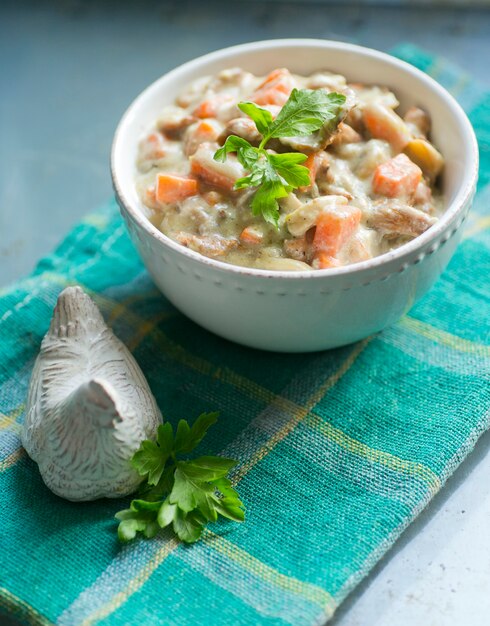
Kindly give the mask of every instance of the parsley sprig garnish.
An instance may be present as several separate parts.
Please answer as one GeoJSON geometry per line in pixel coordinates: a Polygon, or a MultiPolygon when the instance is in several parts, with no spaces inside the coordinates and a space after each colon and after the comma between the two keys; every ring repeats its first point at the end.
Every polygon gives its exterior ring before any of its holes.
{"type": "Polygon", "coordinates": [[[250,174],[237,180],[234,186],[236,190],[252,187],[257,188],[251,203],[252,214],[256,216],[262,215],[264,220],[278,227],[279,211],[278,199],[287,196],[293,189],[310,184],[309,171],[302,163],[307,159],[306,155],[299,152],[274,154],[265,149],[271,139],[306,136],[323,129],[327,132],[333,132],[338,124],[346,97],[342,94],[328,92],[324,90],[293,89],[287,101],[275,119],[269,111],[251,102],[242,102],[238,104],[239,109],[253,120],[262,138],[258,147],[253,146],[246,140],[235,135],[228,136],[223,146],[215,152],[214,159],[221,162],[225,161],[229,153],[236,153],[238,161],[250,174]]]}
{"type": "Polygon", "coordinates": [[[219,515],[239,522],[244,520],[244,506],[227,476],[229,470],[237,464],[236,460],[214,456],[202,456],[192,460],[181,460],[178,456],[188,454],[200,443],[207,431],[217,420],[218,413],[202,413],[191,427],[184,419],[179,421],[174,437],[173,427],[168,422],[159,426],[156,441],[144,440],[132,459],[132,465],[146,480],[139,498],[131,501],[130,508],[115,514],[119,521],[118,536],[121,541],[130,541],[139,531],[147,538],[153,538],[161,529],[171,525],[177,536],[184,542],[191,543],[199,539],[207,523],[217,521],[219,515]]]}

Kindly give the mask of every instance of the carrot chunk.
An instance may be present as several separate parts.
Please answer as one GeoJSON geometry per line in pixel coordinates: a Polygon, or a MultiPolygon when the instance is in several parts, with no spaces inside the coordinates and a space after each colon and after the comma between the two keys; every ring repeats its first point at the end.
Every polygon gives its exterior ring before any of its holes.
{"type": "Polygon", "coordinates": [[[422,177],[422,170],[404,154],[400,154],[393,158],[377,166],[374,172],[372,184],[373,192],[390,198],[412,196],[416,191],[422,177]]]}
{"type": "Polygon", "coordinates": [[[237,179],[245,175],[244,170],[236,158],[229,157],[225,163],[218,162],[214,160],[213,156],[218,144],[202,143],[194,154],[190,157],[191,173],[205,184],[227,190],[232,191],[237,179]]]}
{"type": "Polygon", "coordinates": [[[337,259],[329,255],[325,252],[317,252],[314,257],[312,262],[312,266],[316,269],[326,269],[334,267],[338,267],[341,266],[341,262],[337,259]]]}
{"type": "Polygon", "coordinates": [[[313,240],[313,246],[317,252],[322,252],[331,257],[335,257],[342,247],[358,228],[362,214],[360,209],[356,207],[348,205],[343,205],[340,209],[322,212],[317,219],[315,234],[313,240]]]}
{"type": "Polygon", "coordinates": [[[288,69],[282,68],[272,71],[259,86],[252,97],[252,101],[260,105],[276,105],[283,106],[287,100],[294,86],[294,80],[288,69]]]}
{"type": "Polygon", "coordinates": [[[221,173],[215,169],[208,167],[203,163],[197,160],[191,160],[191,173],[208,185],[214,186],[231,191],[234,185],[234,180],[226,175],[221,173]]]}
{"type": "Polygon", "coordinates": [[[307,191],[315,183],[318,172],[321,166],[328,164],[328,155],[322,151],[318,152],[311,153],[303,164],[309,171],[310,183],[308,186],[304,186],[300,187],[300,191],[307,191]]]}
{"type": "Polygon", "coordinates": [[[197,194],[198,190],[197,182],[195,179],[176,174],[158,174],[155,192],[156,201],[161,204],[178,202],[186,198],[197,194]]]}
{"type": "Polygon", "coordinates": [[[249,226],[244,228],[239,237],[241,242],[250,245],[256,245],[260,244],[263,240],[263,233],[259,229],[252,226],[249,226]]]}

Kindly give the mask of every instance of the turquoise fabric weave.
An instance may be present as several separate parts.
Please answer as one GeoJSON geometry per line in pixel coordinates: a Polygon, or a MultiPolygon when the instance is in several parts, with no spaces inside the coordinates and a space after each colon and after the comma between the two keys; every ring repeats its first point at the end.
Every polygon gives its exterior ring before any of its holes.
{"type": "Polygon", "coordinates": [[[70,626],[195,625],[234,626],[281,625],[308,626],[324,623],[446,481],[489,424],[490,204],[490,95],[452,67],[408,46],[398,50],[399,55],[431,74],[453,92],[467,110],[477,132],[481,151],[481,174],[478,194],[458,253],[431,292],[400,323],[360,343],[323,353],[304,355],[271,354],[240,347],[208,333],[181,315],[154,287],[136,255],[114,202],[88,217],[73,230],[55,252],[41,261],[31,276],[0,292],[0,597],[0,609],[25,624],[70,626]],[[53,495],[43,484],[35,464],[24,453],[19,439],[30,372],[60,289],[77,282],[93,296],[109,324],[134,353],[144,371],[165,417],[174,423],[180,418],[192,419],[202,411],[220,410],[221,418],[205,440],[200,452],[221,453],[241,460],[234,476],[248,512],[245,524],[219,523],[210,525],[202,542],[184,547],[168,534],[120,547],[113,516],[127,501],[102,501],[75,505],[53,495]]]}

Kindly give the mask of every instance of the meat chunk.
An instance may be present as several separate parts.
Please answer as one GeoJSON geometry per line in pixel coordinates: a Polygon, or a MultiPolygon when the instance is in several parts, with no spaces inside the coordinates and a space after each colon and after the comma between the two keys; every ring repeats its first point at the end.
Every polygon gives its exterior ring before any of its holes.
{"type": "Polygon", "coordinates": [[[284,240],[283,247],[284,254],[288,257],[299,261],[308,262],[309,253],[311,246],[307,241],[306,236],[296,238],[288,239],[284,240]]]}
{"type": "Polygon", "coordinates": [[[209,257],[215,257],[222,256],[239,245],[237,239],[228,239],[218,235],[204,235],[200,236],[189,233],[182,232],[174,236],[175,240],[182,244],[182,245],[202,254],[209,257]]]}
{"type": "Polygon", "coordinates": [[[404,120],[409,128],[415,136],[425,138],[429,135],[431,125],[430,118],[426,112],[417,107],[410,107],[404,115],[404,120]]]}
{"type": "Polygon", "coordinates": [[[400,236],[415,237],[423,233],[438,220],[424,212],[398,200],[380,200],[375,203],[371,214],[367,220],[368,226],[375,229],[387,238],[395,238],[400,236]]]}
{"type": "Polygon", "coordinates": [[[188,127],[183,140],[184,154],[187,156],[193,155],[202,143],[213,143],[217,140],[222,131],[222,126],[216,119],[204,119],[188,127]]]}
{"type": "Polygon", "coordinates": [[[331,144],[333,147],[340,145],[348,143],[359,143],[362,139],[361,135],[350,126],[342,121],[338,127],[337,131],[333,137],[331,144]]]}
{"type": "Polygon", "coordinates": [[[236,135],[246,140],[252,144],[260,144],[261,136],[257,129],[253,120],[247,117],[239,117],[233,119],[228,122],[220,138],[223,142],[229,135],[236,135]]]}
{"type": "Polygon", "coordinates": [[[185,110],[180,107],[170,106],[165,108],[156,124],[158,130],[167,136],[172,139],[178,139],[186,128],[195,121],[195,117],[191,115],[185,110]]]}

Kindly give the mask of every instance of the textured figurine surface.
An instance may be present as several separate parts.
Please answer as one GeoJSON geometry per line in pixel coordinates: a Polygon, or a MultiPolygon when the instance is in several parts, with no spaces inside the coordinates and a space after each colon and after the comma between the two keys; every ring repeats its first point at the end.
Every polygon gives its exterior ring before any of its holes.
{"type": "Polygon", "coordinates": [[[162,418],[144,375],[130,352],[108,327],[95,303],[78,287],[68,287],[60,294],[48,332],[44,338],[31,376],[22,441],[30,457],[37,462],[45,483],[57,495],[73,501],[91,500],[103,497],[120,497],[134,492],[142,480],[130,464],[130,460],[143,439],[154,439],[162,418]]]}

